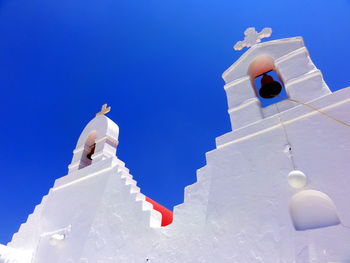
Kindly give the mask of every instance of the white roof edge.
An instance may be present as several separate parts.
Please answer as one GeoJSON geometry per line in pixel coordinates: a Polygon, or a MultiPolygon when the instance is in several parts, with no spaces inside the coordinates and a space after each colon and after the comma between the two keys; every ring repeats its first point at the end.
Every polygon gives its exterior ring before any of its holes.
{"type": "Polygon", "coordinates": [[[302,42],[303,47],[304,46],[304,42],[303,37],[299,36],[297,37],[295,37],[280,39],[270,41],[259,43],[255,45],[250,48],[233,64],[222,74],[222,78],[225,79],[226,76],[231,72],[232,72],[235,67],[251,53],[256,49],[261,47],[266,46],[278,44],[286,42],[298,42],[298,41],[302,42]]]}

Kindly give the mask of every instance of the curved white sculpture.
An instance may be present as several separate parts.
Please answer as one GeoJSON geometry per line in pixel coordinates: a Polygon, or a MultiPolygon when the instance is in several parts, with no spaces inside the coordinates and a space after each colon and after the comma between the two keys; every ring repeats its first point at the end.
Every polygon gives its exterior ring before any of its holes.
{"type": "Polygon", "coordinates": [[[306,190],[293,195],[290,205],[290,211],[293,222],[296,230],[306,230],[325,227],[337,225],[340,223],[335,205],[328,195],[319,191],[311,190],[306,190]]]}

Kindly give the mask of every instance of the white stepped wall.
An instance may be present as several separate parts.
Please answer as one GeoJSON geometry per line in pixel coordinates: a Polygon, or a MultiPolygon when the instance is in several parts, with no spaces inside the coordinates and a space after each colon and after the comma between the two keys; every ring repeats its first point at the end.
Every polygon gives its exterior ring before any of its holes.
{"type": "Polygon", "coordinates": [[[184,199],[184,203],[174,207],[174,219],[173,223],[168,228],[181,228],[181,225],[186,224],[186,225],[191,224],[195,227],[205,224],[206,215],[208,198],[210,187],[211,176],[210,171],[210,167],[207,165],[202,168],[197,170],[197,180],[194,184],[190,185],[185,188],[184,199]]]}
{"type": "Polygon", "coordinates": [[[41,203],[39,205],[35,206],[33,213],[29,215],[26,222],[21,225],[18,232],[13,235],[12,239],[7,245],[7,246],[15,248],[19,248],[27,250],[34,250],[39,239],[40,231],[40,221],[42,209],[45,204],[46,199],[47,195],[42,198],[42,199],[41,203]]]}
{"type": "Polygon", "coordinates": [[[161,214],[153,209],[152,205],[145,201],[145,196],[140,193],[140,189],[121,161],[115,157],[109,160],[105,160],[104,165],[94,164],[58,180],[48,196],[46,205],[42,213],[41,228],[41,236],[33,263],[47,263],[47,258],[52,258],[49,263],[62,262],[79,262],[88,258],[94,258],[93,254],[101,258],[104,254],[99,253],[108,244],[123,246],[124,242],[118,244],[118,240],[123,234],[117,231],[125,231],[126,226],[122,229],[116,227],[119,223],[118,218],[125,218],[127,224],[133,223],[139,226],[139,230],[144,228],[161,227],[161,214]],[[104,230],[99,229],[101,220],[107,220],[103,239],[99,233],[104,230]],[[57,242],[52,239],[55,234],[64,235],[64,240],[57,242]],[[91,172],[83,176],[84,170],[91,172]],[[94,165],[102,172],[96,172],[94,165]],[[113,240],[108,240],[109,236],[113,240]]]}
{"type": "Polygon", "coordinates": [[[82,253],[81,260],[87,260],[90,262],[116,262],[120,263],[125,262],[129,263],[136,262],[145,262],[147,253],[154,242],[156,237],[155,233],[159,230],[161,223],[161,214],[157,211],[153,210],[153,206],[149,202],[145,201],[145,197],[139,191],[135,191],[136,183],[134,180],[125,180],[125,178],[131,178],[130,174],[117,168],[113,170],[114,175],[110,177],[105,189],[104,195],[99,206],[88,236],[86,240],[86,244],[82,253]],[[134,237],[132,242],[130,242],[130,237],[134,237]]]}

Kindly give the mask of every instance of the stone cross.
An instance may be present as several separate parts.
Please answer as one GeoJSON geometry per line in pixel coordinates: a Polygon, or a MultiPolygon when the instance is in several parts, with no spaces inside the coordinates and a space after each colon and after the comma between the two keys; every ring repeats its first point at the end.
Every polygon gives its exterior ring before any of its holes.
{"type": "Polygon", "coordinates": [[[104,115],[109,112],[110,112],[111,108],[110,106],[108,107],[107,108],[107,104],[104,104],[101,109],[101,111],[96,114],[96,116],[103,115],[104,115]]]}
{"type": "Polygon", "coordinates": [[[254,27],[250,27],[246,29],[244,33],[245,36],[243,41],[239,41],[234,45],[234,49],[236,50],[240,50],[244,48],[245,47],[250,47],[260,42],[262,38],[270,37],[272,33],[272,29],[268,27],[264,28],[261,32],[258,33],[254,27]]]}

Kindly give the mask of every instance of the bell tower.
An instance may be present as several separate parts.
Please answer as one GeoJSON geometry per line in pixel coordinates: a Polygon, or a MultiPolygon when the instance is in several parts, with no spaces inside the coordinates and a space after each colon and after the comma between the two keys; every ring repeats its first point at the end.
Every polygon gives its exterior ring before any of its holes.
{"type": "Polygon", "coordinates": [[[349,262],[350,227],[349,192],[342,189],[350,183],[349,173],[350,163],[347,159],[350,153],[349,135],[350,117],[348,113],[350,108],[350,87],[332,93],[323,79],[322,74],[313,63],[301,37],[296,37],[260,43],[260,38],[271,35],[271,29],[265,29],[258,34],[253,27],[245,31],[245,39],[235,44],[235,50],[250,47],[238,60],[223,73],[227,97],[232,130],[216,139],[216,149],[206,154],[208,167],[211,167],[211,191],[209,195],[206,219],[218,233],[231,233],[226,237],[222,237],[222,246],[230,248],[219,253],[230,255],[230,249],[239,251],[228,260],[217,258],[217,262],[293,262],[297,263],[316,262],[328,263],[333,262],[349,262]],[[270,104],[266,106],[262,103],[264,99],[269,100],[270,104]]]}
{"type": "Polygon", "coordinates": [[[296,100],[308,102],[331,93],[323,78],[322,74],[313,63],[301,37],[297,37],[275,40],[263,43],[259,43],[261,38],[270,36],[272,30],[266,27],[261,33],[257,33],[254,28],[248,28],[245,32],[245,41],[240,41],[235,45],[235,49],[239,50],[246,46],[252,46],[235,63],[224,72],[222,76],[225,82],[225,89],[227,96],[231,125],[233,130],[238,129],[260,120],[297,106],[296,103],[283,99],[266,107],[262,107],[261,97],[267,99],[272,98],[279,94],[280,89],[279,85],[283,86],[287,97],[296,100]],[[265,91],[262,86],[259,90],[254,83],[258,76],[262,76],[262,83],[265,88],[264,84],[275,84],[265,91]],[[279,77],[277,79],[270,80],[272,71],[279,77]],[[268,93],[272,91],[272,95],[268,93]]]}
{"type": "Polygon", "coordinates": [[[73,158],[71,163],[68,168],[69,168],[69,173],[72,173],[92,164],[96,163],[102,160],[115,156],[118,143],[119,127],[113,122],[109,119],[104,116],[110,109],[105,103],[102,108],[101,112],[97,113],[95,119],[88,124],[85,128],[80,136],[75,149],[73,152],[73,158]]]}
{"type": "MultiPolygon", "coordinates": [[[[161,227],[162,222],[162,215],[168,212],[160,205],[142,194],[136,182],[123,162],[117,158],[116,153],[118,143],[119,129],[118,125],[104,115],[111,109],[105,104],[100,112],[86,125],[79,138],[73,153],[72,161],[68,168],[68,174],[56,180],[53,186],[28,218],[26,222],[22,224],[19,230],[13,237],[8,246],[14,249],[22,249],[30,252],[31,263],[92,262],[109,262],[110,254],[105,251],[113,251],[124,245],[121,238],[131,228],[137,233],[146,232],[161,227]]],[[[168,213],[168,224],[171,219],[172,214],[168,213]]],[[[146,234],[143,238],[148,239],[150,235],[146,234]]]]}

